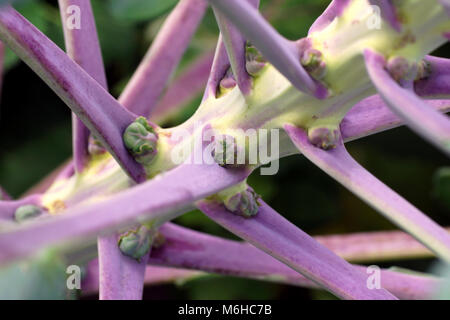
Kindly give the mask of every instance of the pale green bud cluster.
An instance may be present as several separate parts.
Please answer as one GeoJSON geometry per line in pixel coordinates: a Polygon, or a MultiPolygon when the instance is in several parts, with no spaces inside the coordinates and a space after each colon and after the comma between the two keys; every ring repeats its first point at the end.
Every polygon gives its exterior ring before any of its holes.
{"type": "Polygon", "coordinates": [[[129,151],[134,157],[136,161],[144,165],[149,164],[153,160],[156,155],[157,151],[157,147],[158,137],[153,127],[148,124],[147,120],[143,117],[139,117],[131,124],[127,127],[123,135],[124,142],[126,147],[129,151]]]}
{"type": "Polygon", "coordinates": [[[259,51],[253,46],[247,42],[246,47],[246,69],[247,73],[254,77],[260,74],[263,69],[266,65],[266,61],[259,51]]]}
{"type": "Polygon", "coordinates": [[[259,210],[259,196],[251,189],[249,188],[236,194],[224,200],[224,206],[230,211],[238,215],[248,218],[255,216],[259,210]]]}

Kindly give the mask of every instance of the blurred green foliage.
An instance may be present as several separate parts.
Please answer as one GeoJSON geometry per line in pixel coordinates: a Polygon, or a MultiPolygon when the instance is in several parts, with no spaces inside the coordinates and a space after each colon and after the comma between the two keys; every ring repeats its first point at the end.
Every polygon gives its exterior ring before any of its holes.
{"type": "MultiPolygon", "coordinates": [[[[6,71],[0,111],[0,184],[14,196],[19,196],[71,156],[70,110],[9,50],[5,62],[6,71]]],[[[295,156],[281,160],[279,173],[275,176],[260,176],[258,171],[250,177],[250,184],[268,202],[288,219],[310,234],[320,234],[391,229],[392,225],[301,156],[295,156]]],[[[448,166],[448,159],[404,127],[347,144],[349,151],[362,165],[441,224],[450,225],[450,186],[448,168],[437,173],[440,167],[448,166]]],[[[92,0],[110,89],[113,95],[118,96],[154,38],[168,12],[177,1],[173,0],[92,0]]],[[[236,299],[316,298],[331,299],[329,294],[258,281],[213,276],[189,282],[180,286],[169,285],[148,289],[145,293],[145,298],[236,299]]],[[[261,0],[261,11],[280,33],[290,39],[304,37],[312,23],[327,6],[329,0],[261,0]]],[[[55,1],[17,0],[16,8],[63,49],[64,45],[58,8],[55,1]]],[[[11,283],[25,289],[26,283],[42,287],[37,277],[60,266],[59,259],[47,257],[45,261],[38,259],[33,262],[36,266],[28,269],[16,268],[0,271],[0,289],[11,283]],[[53,259],[54,265],[47,262],[53,259]]],[[[182,61],[178,73],[197,57],[213,49],[216,45],[218,30],[211,10],[209,10],[182,61]]],[[[178,218],[176,222],[192,228],[225,237],[235,238],[197,210],[178,218]]],[[[194,112],[200,101],[200,95],[189,103],[164,126],[175,125],[185,120],[194,112]]],[[[53,292],[35,291],[28,288],[16,293],[32,290],[25,297],[62,297],[63,292],[57,288],[53,292]]],[[[431,261],[411,261],[400,264],[410,269],[427,270],[431,261]]],[[[448,56],[449,46],[439,50],[436,54],[448,56]]]]}

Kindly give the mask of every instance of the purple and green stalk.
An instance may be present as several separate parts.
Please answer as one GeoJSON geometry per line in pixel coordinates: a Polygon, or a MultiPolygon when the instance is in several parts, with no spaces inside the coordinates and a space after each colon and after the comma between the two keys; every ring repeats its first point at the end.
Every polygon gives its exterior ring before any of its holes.
{"type": "MultiPolygon", "coordinates": [[[[17,225],[6,224],[0,233],[0,262],[5,263],[32,253],[43,246],[56,245],[62,248],[72,240],[102,236],[106,244],[100,258],[100,296],[105,299],[140,298],[145,278],[145,263],[148,255],[134,255],[148,246],[148,239],[134,228],[142,224],[152,232],[164,223],[189,210],[196,203],[209,217],[286,265],[286,270],[299,273],[339,297],[347,299],[396,299],[386,290],[369,290],[363,273],[298,229],[261,201],[247,218],[232,213],[223,193],[241,192],[247,177],[259,165],[244,164],[238,168],[222,167],[216,164],[173,163],[171,154],[181,143],[170,139],[184,130],[190,134],[186,145],[194,144],[183,160],[189,160],[199,151],[205,151],[206,145],[195,148],[195,139],[209,129],[219,131],[245,129],[286,129],[301,152],[320,167],[414,236],[445,260],[450,261],[448,233],[368,173],[347,154],[341,140],[347,141],[400,125],[404,121],[439,147],[445,144],[438,135],[447,130],[448,120],[439,113],[449,111],[450,101],[432,99],[448,97],[448,61],[425,56],[445,42],[450,28],[450,21],[445,11],[447,2],[426,2],[417,0],[389,1],[334,1],[312,27],[307,38],[289,42],[274,30],[249,2],[236,0],[209,0],[215,11],[222,31],[203,101],[194,116],[179,127],[162,129],[138,115],[148,116],[158,101],[170,75],[175,69],[206,8],[206,0],[181,0],[169,16],[149,51],[118,102],[105,90],[107,81],[94,75],[103,71],[100,56],[96,57],[94,65],[88,66],[76,60],[77,48],[89,47],[92,55],[100,53],[97,38],[82,39],[66,30],[69,53],[78,65],[33,26],[10,7],[0,9],[0,39],[17,53],[65,102],[113,157],[105,154],[91,158],[75,152],[76,175],[61,174],[49,189],[37,196],[39,206],[50,213],[17,225]],[[405,60],[419,65],[425,57],[429,67],[418,79],[403,76],[388,62],[405,60]],[[366,21],[371,13],[371,5],[379,5],[384,20],[379,29],[367,29],[366,21]],[[253,57],[261,55],[265,65],[257,75],[250,76],[246,58],[249,51],[253,57]],[[412,92],[416,88],[420,96],[429,99],[426,105],[412,92]],[[140,265],[119,253],[119,249],[138,260],[140,265]],[[118,240],[117,231],[130,230],[118,240]],[[244,38],[256,48],[248,51],[244,38]],[[405,99],[407,112],[399,108],[405,99]],[[226,90],[217,95],[221,83],[226,90]],[[387,104],[377,96],[372,96],[378,91],[387,104]],[[371,51],[380,55],[374,60],[371,51]],[[398,118],[388,108],[397,112],[398,118]]],[[[0,215],[10,220],[16,209],[27,203],[23,200],[0,202],[0,215]]],[[[385,286],[401,297],[396,276],[385,272],[389,281],[385,286]]],[[[86,139],[82,130],[75,129],[82,143],[73,148],[86,152],[86,139]]],[[[285,156],[297,152],[291,144],[283,144],[279,154],[285,156]]],[[[412,284],[420,295],[428,284],[423,283],[412,284]]],[[[34,211],[26,211],[23,216],[33,215],[34,211]]],[[[404,284],[418,279],[404,279],[404,284]]],[[[95,28],[91,14],[91,29],[95,28]]]]}

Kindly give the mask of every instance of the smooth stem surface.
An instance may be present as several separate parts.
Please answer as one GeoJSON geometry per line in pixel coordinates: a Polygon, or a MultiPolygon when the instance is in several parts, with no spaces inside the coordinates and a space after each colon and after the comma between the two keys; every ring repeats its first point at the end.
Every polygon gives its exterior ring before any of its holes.
{"type": "MultiPolygon", "coordinates": [[[[287,266],[247,243],[228,240],[167,223],[159,229],[165,240],[164,244],[153,250],[149,260],[149,264],[199,270],[206,272],[282,283],[296,286],[319,288],[313,281],[309,280],[287,266]]],[[[387,270],[381,270],[381,286],[402,299],[425,299],[430,298],[439,285],[439,280],[435,278],[404,274],[387,270]]],[[[367,274],[365,266],[354,266],[355,269],[367,274]]],[[[182,277],[192,276],[181,274],[182,277]]]]}
{"type": "Polygon", "coordinates": [[[447,116],[433,110],[429,105],[410,90],[401,87],[389,74],[384,68],[386,62],[384,57],[370,50],[366,50],[364,54],[368,73],[373,83],[388,106],[395,113],[404,120],[411,129],[437,147],[450,157],[450,120],[447,116]]]}
{"type": "Polygon", "coordinates": [[[367,277],[344,260],[320,244],[308,235],[285,219],[262,201],[257,216],[247,219],[233,214],[220,204],[213,202],[203,201],[198,203],[198,208],[218,224],[272,256],[339,297],[345,299],[361,299],[390,300],[396,298],[385,290],[368,290],[366,283],[367,277]]]}
{"type": "Polygon", "coordinates": [[[345,187],[370,205],[395,224],[410,234],[447,262],[450,262],[450,236],[446,230],[441,227],[372,175],[352,158],[341,143],[334,149],[326,151],[312,145],[308,140],[307,134],[303,130],[291,125],[285,125],[285,129],[288,134],[304,156],[345,187]]]}

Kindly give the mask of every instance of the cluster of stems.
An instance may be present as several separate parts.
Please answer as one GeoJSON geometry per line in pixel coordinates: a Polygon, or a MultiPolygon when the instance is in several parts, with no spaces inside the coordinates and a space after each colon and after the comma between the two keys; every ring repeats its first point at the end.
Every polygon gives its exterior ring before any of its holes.
{"type": "MultiPolygon", "coordinates": [[[[0,39],[40,76],[73,112],[73,159],[53,178],[24,199],[12,200],[1,190],[0,209],[0,264],[5,264],[51,246],[70,256],[96,241],[93,251],[99,258],[89,262],[86,288],[99,291],[100,299],[140,299],[145,283],[192,278],[216,272],[310,287],[320,287],[343,299],[430,298],[439,285],[440,279],[389,270],[382,270],[382,289],[372,291],[367,285],[367,276],[362,267],[349,263],[426,255],[433,255],[450,264],[450,233],[356,163],[343,143],[404,124],[450,157],[450,121],[444,113],[450,109],[450,60],[428,55],[448,41],[450,33],[449,2],[444,0],[334,0],[312,26],[306,37],[295,41],[285,39],[258,12],[259,0],[181,0],[168,16],[146,55],[120,97],[116,99],[109,94],[90,0],[59,0],[66,46],[65,53],[8,4],[0,7],[0,39]],[[311,237],[270,208],[247,184],[246,178],[265,162],[259,159],[252,164],[247,157],[236,165],[240,147],[236,142],[245,138],[245,130],[279,130],[279,157],[300,153],[411,236],[387,244],[373,235],[362,236],[360,251],[351,240],[340,247],[311,237]],[[162,96],[168,80],[178,64],[208,6],[212,7],[221,32],[214,56],[208,54],[189,69],[162,96]],[[196,207],[214,221],[247,242],[237,243],[184,229],[169,222],[196,207]],[[163,128],[155,123],[198,92],[207,77],[203,100],[194,115],[180,126],[163,128]],[[79,6],[81,13],[81,29],[69,28],[65,23],[68,6],[79,6]],[[203,141],[210,132],[222,135],[223,140],[203,141]],[[170,237],[187,246],[170,246],[170,237]],[[339,251],[341,247],[350,248],[350,253],[339,251]],[[191,247],[203,248],[191,253],[191,247]]],[[[261,137],[252,142],[261,144],[261,137]]]]}

